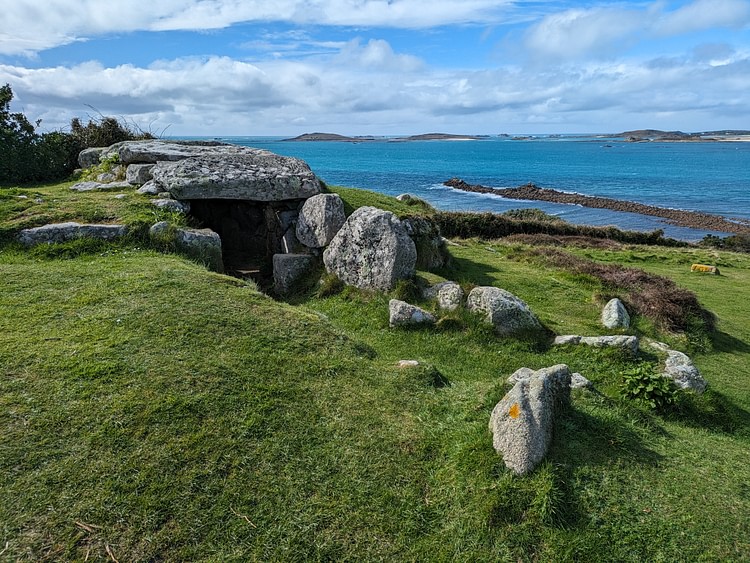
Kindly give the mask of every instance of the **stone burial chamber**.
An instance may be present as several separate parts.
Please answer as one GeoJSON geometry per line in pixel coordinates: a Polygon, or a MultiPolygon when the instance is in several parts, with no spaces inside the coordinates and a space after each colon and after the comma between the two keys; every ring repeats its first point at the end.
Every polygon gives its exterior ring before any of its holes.
{"type": "Polygon", "coordinates": [[[184,203],[197,226],[215,231],[221,239],[223,265],[226,273],[242,277],[249,277],[267,287],[273,279],[273,258],[274,254],[309,253],[295,237],[295,227],[300,210],[307,199],[321,192],[321,183],[304,161],[295,158],[282,156],[263,150],[226,144],[155,141],[122,142],[105,149],[99,157],[103,160],[117,154],[117,161],[131,169],[149,165],[149,175],[142,178],[149,182],[150,193],[184,203]]]}

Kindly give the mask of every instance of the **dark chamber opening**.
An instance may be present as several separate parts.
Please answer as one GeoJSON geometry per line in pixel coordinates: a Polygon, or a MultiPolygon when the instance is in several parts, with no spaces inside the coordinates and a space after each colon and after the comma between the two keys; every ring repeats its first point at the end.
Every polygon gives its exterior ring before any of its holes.
{"type": "Polygon", "coordinates": [[[190,201],[191,209],[190,214],[198,220],[203,228],[209,228],[218,233],[222,241],[222,254],[226,273],[238,277],[251,278],[263,287],[271,285],[273,281],[273,254],[290,252],[289,244],[293,244],[294,226],[298,211],[299,201],[265,202],[210,199],[190,201]]]}

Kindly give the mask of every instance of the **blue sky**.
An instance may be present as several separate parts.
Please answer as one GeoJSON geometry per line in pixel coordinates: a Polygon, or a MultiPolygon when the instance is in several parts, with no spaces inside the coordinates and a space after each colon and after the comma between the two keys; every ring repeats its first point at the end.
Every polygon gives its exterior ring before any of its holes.
{"type": "Polygon", "coordinates": [[[16,0],[4,6],[0,27],[0,83],[11,83],[16,99],[13,106],[50,129],[64,128],[72,117],[98,113],[125,117],[142,127],[171,135],[294,135],[310,131],[384,135],[434,132],[490,134],[614,132],[639,128],[680,129],[686,131],[750,128],[750,0],[667,0],[614,2],[491,0],[16,0]]]}

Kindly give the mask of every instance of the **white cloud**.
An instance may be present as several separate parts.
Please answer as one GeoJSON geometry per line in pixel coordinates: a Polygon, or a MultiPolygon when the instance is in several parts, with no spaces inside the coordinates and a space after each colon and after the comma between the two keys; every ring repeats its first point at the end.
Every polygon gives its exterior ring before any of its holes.
{"type": "Polygon", "coordinates": [[[0,21],[0,54],[28,54],[101,34],[137,31],[196,30],[220,29],[242,22],[280,22],[334,26],[383,26],[401,28],[425,28],[441,25],[500,21],[508,8],[514,4],[511,0],[361,0],[179,0],[47,0],[43,4],[37,0],[16,0],[5,3],[0,21]]]}
{"type": "Polygon", "coordinates": [[[43,117],[46,128],[64,127],[74,115],[86,115],[88,103],[107,115],[129,116],[142,126],[159,131],[170,125],[169,133],[214,135],[295,134],[316,129],[353,134],[415,133],[443,129],[458,132],[492,133],[507,130],[524,131],[530,128],[583,131],[605,131],[637,125],[688,129],[700,119],[708,123],[701,128],[727,127],[750,115],[746,93],[750,88],[750,55],[726,49],[717,50],[723,58],[688,56],[657,60],[644,64],[633,61],[570,64],[544,68],[505,67],[480,71],[435,69],[394,51],[386,41],[350,42],[334,55],[307,59],[300,62],[277,60],[252,63],[224,57],[192,58],[159,61],[148,66],[124,65],[108,68],[96,62],[36,69],[0,64],[0,83],[10,82],[18,99],[13,102],[31,118],[43,117]]]}
{"type": "Polygon", "coordinates": [[[654,27],[657,32],[666,35],[675,35],[713,28],[740,28],[750,24],[750,3],[746,0],[695,0],[695,1],[665,15],[657,21],[654,27]]]}

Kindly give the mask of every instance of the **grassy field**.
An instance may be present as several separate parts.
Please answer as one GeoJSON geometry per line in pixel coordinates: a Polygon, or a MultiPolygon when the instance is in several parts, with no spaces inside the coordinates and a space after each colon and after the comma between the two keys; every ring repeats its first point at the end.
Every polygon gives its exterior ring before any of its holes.
{"type": "MultiPolygon", "coordinates": [[[[107,193],[71,194],[64,185],[0,189],[0,366],[0,561],[300,561],[304,560],[541,561],[750,561],[750,256],[704,250],[627,246],[616,249],[567,248],[573,255],[638,268],[668,277],[693,292],[718,318],[718,331],[698,345],[678,335],[664,334],[647,318],[636,318],[635,331],[689,351],[711,387],[702,397],[682,393],[676,407],[656,414],[619,396],[622,373],[637,362],[623,353],[572,347],[550,348],[546,339],[499,339],[476,319],[464,314],[450,314],[432,329],[398,330],[388,328],[388,296],[347,289],[325,299],[310,292],[283,304],[258,292],[252,284],[210,272],[180,256],[159,254],[136,238],[111,246],[77,243],[26,251],[9,241],[17,229],[56,220],[121,221],[137,226],[165,218],[136,193],[119,200],[107,193]],[[519,367],[539,368],[563,362],[593,381],[598,392],[574,391],[571,408],[561,417],[548,460],[527,478],[513,477],[493,449],[487,425],[492,408],[509,387],[504,380],[519,367]],[[689,267],[694,260],[718,264],[722,276],[691,275],[689,267]],[[398,369],[401,359],[419,359],[420,368],[398,369]]],[[[438,274],[419,273],[426,280],[454,279],[465,285],[498,285],[523,298],[554,333],[600,334],[598,296],[607,291],[596,279],[539,264],[526,244],[471,239],[455,241],[453,267],[438,274]]],[[[383,196],[337,188],[351,208],[375,202],[405,216],[414,208],[383,196]]]]}

